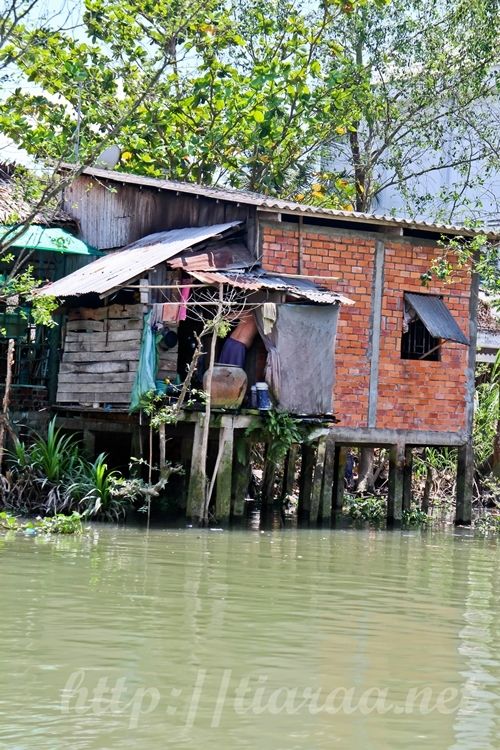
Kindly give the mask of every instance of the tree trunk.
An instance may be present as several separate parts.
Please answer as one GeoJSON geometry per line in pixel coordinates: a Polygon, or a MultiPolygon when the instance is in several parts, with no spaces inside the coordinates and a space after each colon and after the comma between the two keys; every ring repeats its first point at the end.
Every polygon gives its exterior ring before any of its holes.
{"type": "Polygon", "coordinates": [[[421,511],[427,514],[429,510],[429,504],[430,496],[432,488],[433,480],[433,471],[431,466],[427,466],[427,471],[423,494],[421,504],[421,511]]]}
{"type": "Polygon", "coordinates": [[[358,492],[374,492],[374,475],[373,471],[374,457],[374,449],[369,446],[362,446],[360,453],[360,457],[358,473],[358,483],[357,488],[358,492]]]}

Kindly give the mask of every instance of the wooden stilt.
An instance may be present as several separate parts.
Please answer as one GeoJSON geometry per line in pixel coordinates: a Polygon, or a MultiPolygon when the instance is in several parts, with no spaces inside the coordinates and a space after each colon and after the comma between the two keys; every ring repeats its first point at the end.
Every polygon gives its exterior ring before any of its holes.
{"type": "Polygon", "coordinates": [[[324,467],[326,450],[326,436],[320,438],[318,441],[316,455],[316,460],[312,478],[311,499],[309,519],[311,523],[317,523],[318,519],[322,494],[324,467]]]}
{"type": "Polygon", "coordinates": [[[389,478],[388,491],[387,514],[387,524],[392,526],[400,524],[402,519],[403,497],[403,481],[405,454],[405,446],[401,444],[390,446],[389,455],[389,478]]]}
{"type": "Polygon", "coordinates": [[[268,458],[268,447],[266,444],[264,467],[262,480],[261,501],[261,512],[265,513],[274,503],[274,485],[276,473],[276,467],[268,458]]]}
{"type": "Polygon", "coordinates": [[[474,462],[473,451],[471,442],[458,448],[457,465],[456,504],[455,523],[458,525],[470,525],[472,520],[473,479],[474,471],[474,462]]]}
{"type": "Polygon", "coordinates": [[[222,417],[221,424],[221,429],[219,435],[219,444],[220,458],[217,475],[216,484],[216,494],[215,515],[218,523],[224,523],[228,521],[230,516],[232,480],[233,458],[234,430],[232,417],[222,417]]]}
{"type": "Polygon", "coordinates": [[[202,519],[206,488],[206,476],[204,468],[201,464],[201,452],[203,437],[203,425],[204,415],[199,414],[195,423],[192,447],[191,461],[188,491],[186,515],[188,519],[192,519],[198,521],[202,519]]]}
{"type": "Polygon", "coordinates": [[[403,475],[403,492],[402,507],[403,511],[409,511],[411,507],[412,497],[412,484],[413,462],[413,452],[411,447],[407,446],[406,445],[403,475]]]}
{"type": "Polygon", "coordinates": [[[331,519],[332,511],[333,488],[334,480],[335,450],[335,440],[332,435],[328,435],[326,439],[325,448],[325,456],[323,477],[321,507],[321,519],[324,524],[331,519]]]}
{"type": "Polygon", "coordinates": [[[333,489],[333,509],[335,513],[339,513],[342,511],[344,499],[345,481],[345,473],[348,450],[346,447],[337,446],[335,450],[334,480],[333,489]]]}
{"type": "Polygon", "coordinates": [[[83,447],[86,454],[90,460],[94,460],[95,456],[95,446],[96,442],[95,437],[95,433],[90,430],[86,429],[83,432],[83,447]]]}
{"type": "Polygon", "coordinates": [[[176,484],[178,484],[180,497],[179,500],[179,505],[185,512],[187,505],[187,497],[189,481],[189,467],[191,456],[192,443],[190,438],[181,437],[180,456],[180,461],[184,471],[181,475],[178,476],[176,484]]]}
{"type": "Polygon", "coordinates": [[[289,449],[286,457],[284,467],[281,500],[283,505],[286,501],[287,497],[291,495],[293,492],[295,480],[296,467],[299,455],[299,444],[294,444],[289,449]]]}
{"type": "Polygon", "coordinates": [[[301,450],[302,458],[299,486],[298,517],[299,522],[308,520],[311,506],[311,496],[313,475],[315,454],[315,445],[304,443],[301,450]]]}
{"type": "Polygon", "coordinates": [[[244,515],[246,498],[250,481],[250,442],[244,438],[239,437],[234,440],[233,463],[232,486],[232,516],[235,518],[240,518],[244,515]]]}

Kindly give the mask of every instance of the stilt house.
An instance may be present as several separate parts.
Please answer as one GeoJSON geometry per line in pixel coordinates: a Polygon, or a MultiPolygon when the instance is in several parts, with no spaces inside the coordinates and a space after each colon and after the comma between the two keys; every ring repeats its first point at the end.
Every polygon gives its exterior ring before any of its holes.
{"type": "MultiPolygon", "coordinates": [[[[178,312],[183,306],[201,304],[205,289],[237,289],[255,308],[274,303],[277,312],[270,330],[278,333],[278,343],[261,331],[249,353],[247,367],[250,385],[266,376],[272,390],[272,347],[279,349],[281,388],[276,401],[281,408],[321,423],[320,441],[312,459],[303,448],[303,464],[320,483],[320,489],[307,508],[311,520],[326,519],[341,506],[346,446],[385,446],[390,449],[389,520],[398,522],[408,501],[412,446],[450,446],[458,449],[457,522],[470,522],[472,477],[472,430],[478,279],[467,268],[456,271],[450,284],[434,280],[426,287],[421,282],[438,253],[441,237],[472,236],[472,230],[461,227],[417,223],[404,219],[313,207],[242,191],[212,188],[89,168],[65,191],[64,208],[77,220],[82,241],[104,253],[100,259],[45,288],[44,293],[55,295],[65,303],[66,323],[61,328],[60,364],[57,396],[54,405],[64,425],[83,432],[87,440],[102,449],[105,434],[134,442],[138,419],[128,410],[140,360],[145,313],[161,317],[166,346],[160,345],[155,380],[181,380],[189,362],[196,325],[178,312]]],[[[238,436],[249,422],[245,402],[238,414],[220,414],[218,425],[238,436]]],[[[221,487],[221,516],[241,513],[241,506],[230,487],[228,498],[221,487]]],[[[181,442],[186,437],[189,455],[200,419],[194,412],[185,419],[196,424],[195,435],[177,429],[181,442]]],[[[225,454],[232,463],[233,438],[231,434],[225,454]]]]}

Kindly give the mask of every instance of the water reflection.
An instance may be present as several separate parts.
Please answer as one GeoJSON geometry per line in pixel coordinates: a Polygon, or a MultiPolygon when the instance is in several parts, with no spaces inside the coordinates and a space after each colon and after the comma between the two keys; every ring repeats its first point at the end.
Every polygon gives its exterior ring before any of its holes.
{"type": "Polygon", "coordinates": [[[81,750],[142,747],[153,750],[170,746],[188,748],[300,750],[340,748],[446,748],[462,750],[498,748],[499,659],[498,584],[499,549],[496,541],[474,539],[471,534],[334,530],[293,530],[272,526],[270,530],[239,531],[157,530],[150,531],[95,526],[84,538],[25,539],[16,535],[0,539],[2,598],[0,670],[0,747],[47,750],[66,746],[81,750]]]}

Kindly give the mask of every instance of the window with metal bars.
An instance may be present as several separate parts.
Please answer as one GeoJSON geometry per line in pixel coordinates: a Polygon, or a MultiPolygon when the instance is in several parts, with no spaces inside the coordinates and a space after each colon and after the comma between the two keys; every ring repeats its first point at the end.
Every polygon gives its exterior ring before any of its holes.
{"type": "Polygon", "coordinates": [[[424,359],[430,361],[440,361],[440,339],[433,337],[419,318],[408,323],[408,330],[402,334],[401,349],[401,359],[424,359]]]}

